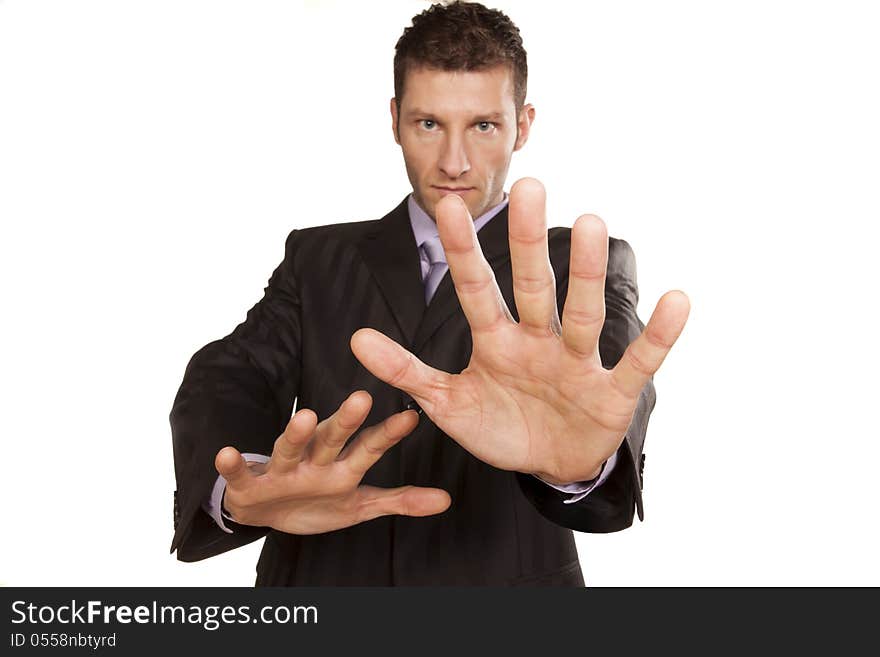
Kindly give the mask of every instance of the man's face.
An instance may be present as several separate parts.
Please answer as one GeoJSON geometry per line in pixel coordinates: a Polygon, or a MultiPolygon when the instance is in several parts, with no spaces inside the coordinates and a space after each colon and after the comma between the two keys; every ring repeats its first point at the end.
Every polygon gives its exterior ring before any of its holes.
{"type": "Polygon", "coordinates": [[[391,100],[392,127],[395,139],[402,149],[408,176],[417,202],[434,220],[436,203],[445,195],[455,192],[464,200],[474,219],[503,200],[503,187],[513,152],[525,144],[534,115],[534,107],[525,104],[518,118],[514,103],[513,74],[509,66],[499,66],[482,71],[446,71],[422,68],[407,71],[399,115],[395,99],[391,100]]]}

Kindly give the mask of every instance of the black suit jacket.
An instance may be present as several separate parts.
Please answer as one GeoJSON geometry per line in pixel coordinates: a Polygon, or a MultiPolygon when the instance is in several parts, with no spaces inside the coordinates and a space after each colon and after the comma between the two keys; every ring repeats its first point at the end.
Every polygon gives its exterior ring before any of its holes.
{"type": "MultiPolygon", "coordinates": [[[[224,533],[200,507],[217,477],[213,459],[222,446],[233,445],[243,452],[269,453],[296,407],[313,409],[321,420],[330,416],[351,392],[364,388],[374,397],[367,427],[406,407],[412,400],[404,393],[374,378],[353,356],[348,342],[360,327],[372,327],[402,344],[430,366],[456,373],[466,368],[472,348],[470,332],[448,274],[425,309],[418,255],[405,200],[383,219],[294,230],[287,239],[285,257],[269,281],[265,294],[230,335],[199,350],[190,360],[170,415],[176,473],[174,549],[182,562],[203,559],[267,536],[257,567],[257,585],[584,585],[572,531],[613,532],[632,525],[634,506],[642,519],[641,488],[642,445],[654,397],[653,385],[646,385],[611,477],[579,504],[562,504],[568,497],[529,475],[499,470],[476,459],[438,429],[424,413],[416,429],[386,453],[366,474],[362,483],[389,488],[408,484],[443,488],[451,494],[452,506],[442,514],[421,518],[389,516],[325,534],[302,536],[233,524],[234,534],[224,533]]],[[[610,239],[606,291],[606,320],[599,343],[604,366],[613,366],[644,327],[636,316],[637,292],[634,256],[626,242],[610,239]]],[[[506,207],[479,232],[479,242],[515,318],[508,239],[508,215],[506,207]]],[[[568,227],[549,230],[550,255],[556,278],[560,315],[567,291],[570,237],[568,227]]]]}

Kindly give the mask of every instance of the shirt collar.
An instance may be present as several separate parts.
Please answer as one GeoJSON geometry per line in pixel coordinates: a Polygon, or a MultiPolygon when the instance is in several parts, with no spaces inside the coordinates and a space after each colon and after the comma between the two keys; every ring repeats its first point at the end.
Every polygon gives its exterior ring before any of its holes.
{"type": "MultiPolygon", "coordinates": [[[[417,246],[421,246],[426,240],[439,234],[436,224],[416,202],[412,194],[410,194],[407,201],[410,220],[415,240],[417,246]]],[[[474,221],[475,232],[478,232],[484,226],[506,206],[509,199],[505,191],[502,201],[488,210],[474,221]]]]}

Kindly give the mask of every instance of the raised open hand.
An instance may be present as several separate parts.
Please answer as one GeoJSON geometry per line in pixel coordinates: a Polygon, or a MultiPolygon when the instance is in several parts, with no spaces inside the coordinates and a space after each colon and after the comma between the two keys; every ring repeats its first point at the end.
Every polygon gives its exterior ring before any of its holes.
{"type": "Polygon", "coordinates": [[[479,459],[501,469],[535,474],[552,483],[568,483],[597,477],[602,464],[618,449],[630,423],[642,388],[659,367],[683,329],[689,312],[689,300],[683,292],[667,292],[659,301],[643,333],[626,350],[618,364],[609,371],[601,365],[598,346],[605,315],[604,288],[608,254],[608,237],[605,225],[597,216],[579,216],[571,232],[569,285],[561,324],[558,315],[554,274],[549,259],[544,187],[535,179],[521,179],[511,188],[509,205],[509,235],[514,294],[520,322],[514,321],[480,248],[469,212],[460,197],[448,194],[436,207],[437,224],[457,296],[471,329],[473,347],[470,363],[459,375],[433,369],[386,336],[372,329],[361,329],[352,336],[351,346],[358,360],[378,378],[408,393],[440,429],[479,459]]]}
{"type": "Polygon", "coordinates": [[[219,451],[215,459],[216,470],[226,479],[225,506],[235,521],[241,524],[271,527],[290,534],[317,534],[343,528],[381,516],[394,514],[425,516],[443,512],[450,504],[449,494],[440,489],[405,486],[389,489],[359,484],[367,470],[391,447],[414,429],[418,421],[417,412],[410,410],[392,415],[379,424],[363,429],[357,437],[343,449],[347,439],[360,427],[370,410],[372,399],[367,391],[357,391],[348,397],[333,415],[319,423],[314,412],[308,409],[299,409],[275,442],[270,460],[265,464],[247,464],[238,450],[230,446],[219,451]]]}

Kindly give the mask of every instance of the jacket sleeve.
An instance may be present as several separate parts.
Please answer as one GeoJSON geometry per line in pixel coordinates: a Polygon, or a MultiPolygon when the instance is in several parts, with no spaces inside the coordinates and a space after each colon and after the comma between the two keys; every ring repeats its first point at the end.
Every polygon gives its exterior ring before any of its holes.
{"type": "MultiPolygon", "coordinates": [[[[543,516],[557,524],[578,531],[594,533],[606,533],[622,530],[632,525],[635,508],[641,521],[644,517],[642,505],[643,447],[649,417],[655,403],[655,393],[653,383],[649,381],[642,390],[629,428],[617,453],[618,461],[614,470],[607,480],[581,501],[571,504],[562,503],[569,496],[553,489],[527,475],[517,472],[517,478],[524,494],[543,516]]],[[[638,337],[645,327],[636,314],[638,292],[634,252],[626,241],[610,238],[605,290],[606,316],[599,342],[600,355],[604,367],[611,368],[615,366],[630,343],[638,337]]],[[[560,263],[561,275],[557,274],[557,303],[562,315],[568,287],[568,263],[560,263]]]]}
{"type": "Polygon", "coordinates": [[[233,534],[224,533],[201,507],[218,476],[213,463],[217,452],[225,446],[232,445],[242,452],[270,454],[275,440],[289,421],[299,387],[301,330],[300,302],[294,272],[296,230],[287,237],[284,259],[272,274],[263,296],[231,334],[200,349],[189,362],[170,414],[176,483],[177,489],[174,494],[174,534],[170,550],[182,561],[197,561],[257,540],[267,533],[268,529],[235,525],[233,534]]]}

